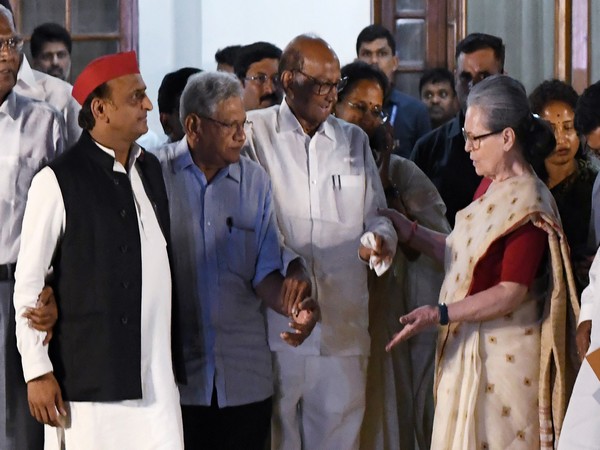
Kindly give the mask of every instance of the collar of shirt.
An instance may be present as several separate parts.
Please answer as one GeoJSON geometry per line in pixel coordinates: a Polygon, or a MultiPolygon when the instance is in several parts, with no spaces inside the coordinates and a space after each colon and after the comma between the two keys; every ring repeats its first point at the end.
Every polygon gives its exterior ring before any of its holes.
{"type": "Polygon", "coordinates": [[[16,98],[16,94],[12,90],[8,95],[5,100],[0,106],[0,115],[6,115],[11,117],[13,121],[17,120],[19,112],[17,111],[16,98]]]}
{"type": "MultiPolygon", "coordinates": [[[[172,165],[174,174],[191,167],[195,168],[201,172],[192,159],[186,137],[184,136],[177,144],[175,148],[175,154],[172,165]]],[[[240,181],[240,164],[238,163],[231,164],[225,167],[218,172],[213,182],[223,177],[228,177],[239,183],[240,181]]],[[[205,182],[205,177],[202,178],[205,182]]]]}
{"type": "MultiPolygon", "coordinates": [[[[285,98],[284,99],[279,110],[278,119],[278,132],[296,131],[304,135],[306,135],[301,125],[287,103],[285,98]]],[[[335,133],[331,122],[333,120],[330,115],[318,128],[315,134],[321,134],[334,142],[335,139],[335,133]]]]}
{"type": "Polygon", "coordinates": [[[118,172],[127,173],[131,168],[134,164],[137,159],[142,153],[142,149],[135,141],[132,145],[127,164],[127,170],[116,160],[115,151],[101,144],[94,140],[94,143],[102,150],[106,153],[110,155],[114,160],[113,171],[118,172]]]}
{"type": "Polygon", "coordinates": [[[21,64],[19,70],[17,74],[17,85],[18,83],[22,89],[38,91],[38,86],[33,70],[30,65],[25,55],[23,55],[21,64]]]}

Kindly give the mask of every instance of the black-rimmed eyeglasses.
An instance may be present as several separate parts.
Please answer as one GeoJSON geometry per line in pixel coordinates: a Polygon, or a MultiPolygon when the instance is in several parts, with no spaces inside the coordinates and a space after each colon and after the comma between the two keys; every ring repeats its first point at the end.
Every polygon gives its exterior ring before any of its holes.
{"type": "Polygon", "coordinates": [[[498,130],[482,134],[477,136],[473,136],[472,134],[467,132],[463,127],[462,129],[462,133],[466,143],[470,143],[474,150],[478,150],[483,139],[502,132],[504,130],[498,130]]]}
{"type": "Polygon", "coordinates": [[[329,94],[334,88],[338,91],[341,91],[345,87],[347,83],[347,77],[341,79],[336,82],[324,82],[317,79],[303,72],[302,70],[297,69],[293,72],[298,72],[304,76],[309,79],[312,84],[312,92],[317,95],[323,96],[329,94]]]}

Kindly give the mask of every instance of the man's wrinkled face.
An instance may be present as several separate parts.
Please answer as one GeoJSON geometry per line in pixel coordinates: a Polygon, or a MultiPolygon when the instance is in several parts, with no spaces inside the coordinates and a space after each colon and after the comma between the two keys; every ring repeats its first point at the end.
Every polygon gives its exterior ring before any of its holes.
{"type": "Polygon", "coordinates": [[[16,83],[17,75],[20,63],[20,57],[22,46],[22,40],[16,34],[11,23],[6,16],[0,13],[0,101],[3,101],[6,96],[13,88],[16,83]]]}
{"type": "Polygon", "coordinates": [[[449,81],[435,82],[437,83],[428,82],[424,84],[420,94],[422,102],[427,106],[432,123],[441,124],[451,119],[457,113],[457,102],[455,93],[449,81]]]}
{"type": "Polygon", "coordinates": [[[40,54],[33,61],[33,67],[35,69],[64,80],[68,79],[70,75],[71,65],[71,57],[65,44],[59,41],[52,42],[47,42],[43,44],[40,54]]]}
{"type": "Polygon", "coordinates": [[[222,168],[239,161],[242,148],[246,138],[244,128],[246,121],[246,115],[242,99],[235,96],[217,103],[214,113],[209,117],[200,117],[201,138],[196,149],[200,155],[201,163],[210,167],[222,168]]]}
{"type": "Polygon", "coordinates": [[[398,59],[396,55],[394,55],[390,46],[386,38],[379,38],[369,42],[364,42],[360,45],[357,57],[357,59],[376,66],[385,73],[389,81],[393,82],[393,74],[398,65],[398,59]]]}
{"type": "Polygon", "coordinates": [[[244,89],[244,104],[246,111],[265,108],[280,103],[282,98],[282,91],[279,81],[278,70],[279,60],[274,58],[265,58],[250,65],[242,82],[244,89]]]}
{"type": "Polygon", "coordinates": [[[492,75],[501,74],[502,72],[501,62],[497,60],[493,49],[489,48],[485,48],[467,54],[462,52],[458,57],[455,81],[457,95],[461,108],[466,112],[466,104],[468,95],[472,87],[484,79],[492,75]]]}
{"type": "Polygon", "coordinates": [[[313,58],[305,58],[303,70],[292,70],[293,82],[293,96],[288,96],[288,103],[295,115],[303,126],[308,125],[309,128],[317,128],[330,114],[337,99],[337,86],[340,81],[340,67],[338,59],[330,55],[321,55],[313,58]]]}

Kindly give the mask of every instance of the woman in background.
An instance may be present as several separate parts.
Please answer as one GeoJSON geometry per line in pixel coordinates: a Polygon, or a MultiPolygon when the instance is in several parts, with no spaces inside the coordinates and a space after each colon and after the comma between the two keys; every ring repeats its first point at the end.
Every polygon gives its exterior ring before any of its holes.
{"type": "MultiPolygon", "coordinates": [[[[385,345],[399,329],[398,317],[419,306],[436,304],[443,276],[442,265],[406,247],[397,252],[391,269],[381,277],[372,276],[369,281],[371,350],[367,382],[367,403],[361,438],[361,448],[372,450],[413,450],[417,441],[420,449],[429,449],[433,416],[433,380],[436,334],[434,330],[396,348],[390,353],[385,353],[385,345]]],[[[429,228],[445,233],[450,231],[445,215],[445,206],[435,187],[427,177],[413,162],[392,153],[393,130],[387,123],[382,108],[388,82],[383,72],[363,62],[356,62],[344,66],[341,71],[342,77],[347,79],[347,86],[338,93],[338,100],[334,110],[336,116],[361,127],[369,137],[374,156],[378,166],[388,205],[429,228]]]]}
{"type": "Polygon", "coordinates": [[[564,231],[571,250],[571,262],[573,266],[579,295],[589,282],[588,272],[595,248],[589,249],[587,241],[591,214],[591,205],[592,189],[598,171],[584,153],[574,125],[575,107],[579,96],[570,85],[558,80],[547,80],[540,84],[531,94],[529,98],[532,111],[552,125],[556,141],[556,146],[553,152],[545,159],[544,164],[538,174],[546,184],[555,198],[561,218],[564,231]]]}

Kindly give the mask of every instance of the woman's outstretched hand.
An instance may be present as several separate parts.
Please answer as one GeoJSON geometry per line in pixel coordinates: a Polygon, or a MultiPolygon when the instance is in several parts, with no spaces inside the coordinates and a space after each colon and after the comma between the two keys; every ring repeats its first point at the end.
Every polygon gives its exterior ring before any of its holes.
{"type": "Polygon", "coordinates": [[[400,317],[399,322],[404,326],[402,330],[394,335],[391,341],[386,346],[386,351],[390,351],[394,346],[427,329],[438,325],[440,321],[439,307],[427,305],[418,308],[405,315],[400,317]]]}

